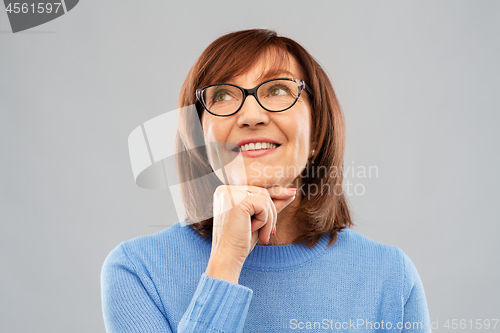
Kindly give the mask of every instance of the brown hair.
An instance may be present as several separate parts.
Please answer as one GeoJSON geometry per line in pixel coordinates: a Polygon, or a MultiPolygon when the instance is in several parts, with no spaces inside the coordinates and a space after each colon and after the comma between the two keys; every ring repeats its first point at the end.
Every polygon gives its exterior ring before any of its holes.
{"type": "Polygon", "coordinates": [[[327,75],[316,60],[300,45],[291,39],[278,36],[275,31],[264,29],[253,29],[229,33],[217,39],[206,48],[190,71],[181,89],[179,100],[179,108],[195,104],[198,119],[192,119],[193,113],[179,113],[179,128],[176,140],[176,151],[186,151],[188,154],[178,154],[176,160],[181,188],[181,193],[186,211],[186,222],[193,221],[201,221],[190,226],[205,237],[211,234],[213,225],[213,218],[200,220],[199,216],[210,216],[213,208],[213,194],[217,186],[223,185],[217,177],[208,178],[204,181],[202,190],[212,195],[200,195],[200,186],[193,188],[188,181],[213,173],[205,149],[187,149],[197,146],[193,143],[201,138],[193,138],[195,134],[189,125],[196,121],[200,122],[204,111],[202,106],[196,100],[195,92],[197,88],[210,84],[223,82],[230,78],[245,73],[263,56],[270,55],[272,50],[274,65],[270,68],[281,68],[290,55],[295,58],[303,74],[302,78],[312,91],[311,104],[314,154],[312,158],[315,164],[306,166],[301,175],[302,185],[300,189],[314,187],[319,190],[313,195],[301,196],[301,200],[293,215],[295,220],[300,221],[300,235],[293,241],[304,243],[310,247],[314,246],[323,235],[330,234],[329,246],[335,243],[339,231],[352,225],[348,203],[342,189],[345,135],[343,114],[332,85],[327,75]],[[316,175],[317,169],[335,171],[316,175]]]}

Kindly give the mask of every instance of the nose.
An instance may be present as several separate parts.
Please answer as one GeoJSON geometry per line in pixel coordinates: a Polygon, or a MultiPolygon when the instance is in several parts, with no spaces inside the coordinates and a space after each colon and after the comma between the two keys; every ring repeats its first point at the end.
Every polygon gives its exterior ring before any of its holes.
{"type": "Polygon", "coordinates": [[[237,118],[237,123],[239,127],[243,127],[247,126],[251,128],[255,128],[259,125],[267,125],[269,122],[269,112],[262,108],[257,101],[254,96],[250,95],[246,97],[246,98],[240,110],[236,114],[237,118]]]}

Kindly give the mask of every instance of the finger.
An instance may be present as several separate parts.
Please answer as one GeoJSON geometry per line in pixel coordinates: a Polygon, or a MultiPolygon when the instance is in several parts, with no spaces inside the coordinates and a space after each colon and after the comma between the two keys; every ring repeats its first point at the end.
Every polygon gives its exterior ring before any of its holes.
{"type": "Polygon", "coordinates": [[[268,213],[268,218],[265,225],[259,230],[259,239],[260,239],[262,243],[267,244],[269,243],[272,229],[273,229],[274,223],[274,214],[273,210],[271,206],[271,200],[267,199],[269,200],[266,208],[268,213]]]}
{"type": "Polygon", "coordinates": [[[271,200],[271,204],[273,211],[273,218],[274,216],[273,223],[273,229],[274,233],[272,234],[275,234],[275,231],[277,223],[277,215],[278,213],[274,202],[272,201],[271,200]]]}
{"type": "Polygon", "coordinates": [[[246,202],[249,206],[248,214],[251,215],[251,232],[258,230],[258,237],[260,241],[264,244],[268,244],[270,239],[270,235],[273,228],[273,218],[274,220],[273,210],[271,206],[272,201],[267,191],[258,191],[253,196],[249,196],[246,200],[246,202]]]}
{"type": "Polygon", "coordinates": [[[287,199],[291,197],[295,196],[297,189],[295,188],[287,188],[279,186],[274,186],[272,187],[264,189],[267,190],[272,199],[287,199]]]}
{"type": "Polygon", "coordinates": [[[251,242],[252,246],[249,252],[249,253],[252,252],[252,251],[257,243],[259,239],[259,235],[258,231],[256,231],[252,233],[252,235],[251,242]]]}
{"type": "Polygon", "coordinates": [[[280,212],[287,206],[292,202],[294,201],[296,197],[294,196],[292,196],[287,199],[272,199],[272,200],[274,203],[278,214],[280,212]]]}
{"type": "Polygon", "coordinates": [[[260,241],[264,244],[268,244],[269,242],[269,238],[271,233],[272,225],[272,210],[270,206],[269,205],[269,199],[268,197],[265,201],[265,205],[262,206],[264,206],[265,214],[263,211],[262,217],[266,218],[265,222],[259,229],[259,237],[260,241]]]}
{"type": "Polygon", "coordinates": [[[244,205],[248,210],[247,212],[251,218],[251,231],[253,232],[257,230],[262,228],[267,222],[269,217],[269,211],[266,206],[267,206],[268,199],[263,198],[262,196],[258,195],[259,196],[248,197],[245,201],[246,205],[244,205]]]}
{"type": "Polygon", "coordinates": [[[264,228],[258,229],[259,239],[263,244],[268,244],[268,235],[264,228]]]}

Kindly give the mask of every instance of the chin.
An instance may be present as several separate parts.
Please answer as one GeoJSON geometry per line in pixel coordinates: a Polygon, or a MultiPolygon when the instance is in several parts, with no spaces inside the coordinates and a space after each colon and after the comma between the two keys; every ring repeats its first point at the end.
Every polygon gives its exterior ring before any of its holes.
{"type": "Polygon", "coordinates": [[[249,177],[247,180],[247,184],[250,186],[262,187],[263,188],[268,188],[279,185],[280,186],[284,187],[287,183],[282,179],[277,179],[273,177],[267,178],[253,178],[249,177]]]}
{"type": "Polygon", "coordinates": [[[247,184],[250,186],[254,186],[258,187],[267,188],[277,185],[276,183],[269,180],[249,179],[247,184]]]}
{"type": "MultiPolygon", "coordinates": [[[[265,170],[252,165],[249,167],[243,168],[230,168],[226,169],[229,184],[234,185],[244,185],[268,188],[275,186],[290,187],[294,180],[294,178],[289,175],[273,170],[271,171],[267,170],[267,176],[265,170]]],[[[223,178],[219,177],[223,183],[224,183],[223,178]]]]}

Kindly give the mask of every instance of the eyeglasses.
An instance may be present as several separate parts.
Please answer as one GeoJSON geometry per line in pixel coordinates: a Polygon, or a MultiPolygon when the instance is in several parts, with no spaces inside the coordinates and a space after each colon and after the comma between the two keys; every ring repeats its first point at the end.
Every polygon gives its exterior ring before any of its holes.
{"type": "Polygon", "coordinates": [[[307,86],[303,80],[287,78],[278,78],[269,80],[263,82],[251,89],[246,89],[233,84],[226,83],[209,85],[196,90],[196,96],[198,100],[207,111],[213,115],[224,117],[230,116],[238,112],[241,108],[247,96],[252,95],[263,109],[272,112],[281,112],[290,108],[296,103],[303,89],[312,95],[311,89],[307,86]]]}

